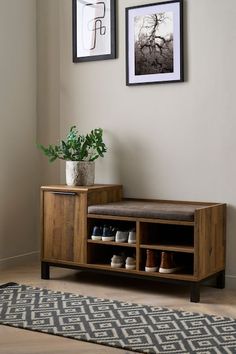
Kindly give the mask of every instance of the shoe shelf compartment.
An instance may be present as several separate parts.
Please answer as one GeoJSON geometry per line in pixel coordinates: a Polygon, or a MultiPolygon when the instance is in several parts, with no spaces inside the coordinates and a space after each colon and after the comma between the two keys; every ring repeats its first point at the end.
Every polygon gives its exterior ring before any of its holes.
{"type": "Polygon", "coordinates": [[[132,230],[136,230],[136,222],[132,220],[122,219],[120,220],[112,218],[112,219],[108,217],[103,218],[99,217],[92,217],[94,218],[89,217],[88,219],[87,228],[87,242],[90,243],[104,244],[113,246],[119,244],[120,246],[129,247],[136,247],[136,243],[128,243],[128,240],[124,242],[111,241],[103,240],[93,240],[92,237],[94,227],[98,227],[102,230],[104,226],[114,228],[112,229],[128,232],[132,230]]]}
{"type": "Polygon", "coordinates": [[[194,239],[194,228],[193,223],[185,222],[174,224],[173,222],[169,223],[158,222],[158,220],[148,222],[144,221],[140,222],[139,226],[140,244],[139,270],[144,274],[160,277],[168,278],[193,280],[194,276],[194,259],[195,254],[194,239]],[[161,265],[162,252],[171,254],[176,264],[177,269],[170,273],[160,273],[159,269],[161,265]],[[148,250],[152,250],[152,252],[155,256],[157,269],[155,272],[146,272],[145,267],[147,259],[147,254],[148,250]]]}
{"type": "Polygon", "coordinates": [[[169,251],[187,253],[194,253],[194,229],[192,225],[182,225],[164,224],[160,223],[140,222],[140,248],[153,249],[165,251],[169,251]]]}
{"type": "MultiPolygon", "coordinates": [[[[117,231],[124,231],[128,232],[132,230],[136,231],[136,223],[133,219],[121,218],[117,219],[109,216],[102,217],[100,216],[88,217],[87,228],[87,264],[93,268],[97,268],[123,272],[133,272],[137,270],[137,265],[134,270],[126,269],[125,266],[125,261],[127,257],[134,257],[136,260],[136,243],[128,243],[128,240],[124,242],[116,242],[116,236],[114,241],[100,240],[93,240],[92,237],[94,228],[97,227],[103,230],[105,226],[115,229],[117,231]],[[111,260],[114,255],[122,255],[124,262],[123,266],[118,268],[113,268],[111,265],[111,260]]],[[[115,231],[114,235],[117,233],[115,231]]]]}
{"type": "MultiPolygon", "coordinates": [[[[101,243],[95,242],[97,243],[88,243],[87,252],[87,264],[93,266],[95,267],[93,268],[104,268],[116,271],[128,271],[128,272],[132,271],[125,268],[125,261],[127,257],[132,257],[136,258],[136,250],[137,249],[128,247],[126,248],[122,246],[124,245],[118,245],[114,243],[112,244],[114,245],[108,244],[105,242],[101,241],[101,243]],[[111,260],[114,255],[122,255],[122,257],[124,262],[122,267],[117,268],[113,268],[111,265],[111,260]]],[[[137,266],[135,266],[135,270],[137,270],[137,266]]]]}
{"type": "Polygon", "coordinates": [[[153,272],[146,272],[145,269],[147,257],[147,249],[143,248],[140,252],[139,266],[139,270],[145,273],[146,274],[151,274],[151,275],[164,277],[169,276],[173,278],[176,278],[180,276],[188,276],[193,277],[194,275],[194,255],[189,253],[176,252],[172,252],[173,254],[173,258],[174,258],[177,269],[177,270],[172,273],[161,273],[160,274],[159,269],[161,265],[161,251],[160,251],[156,249],[153,250],[156,261],[157,270],[153,272]]]}

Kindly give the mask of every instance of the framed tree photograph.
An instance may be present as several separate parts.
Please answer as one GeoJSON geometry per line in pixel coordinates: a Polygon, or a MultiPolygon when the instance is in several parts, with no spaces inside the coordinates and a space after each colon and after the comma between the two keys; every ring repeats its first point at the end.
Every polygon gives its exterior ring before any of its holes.
{"type": "Polygon", "coordinates": [[[97,60],[112,59],[116,57],[116,0],[72,0],[73,31],[73,62],[80,62],[97,60]]]}
{"type": "Polygon", "coordinates": [[[132,85],[171,82],[179,82],[184,80],[183,73],[183,4],[182,0],[175,0],[126,8],[126,85],[132,85]]]}

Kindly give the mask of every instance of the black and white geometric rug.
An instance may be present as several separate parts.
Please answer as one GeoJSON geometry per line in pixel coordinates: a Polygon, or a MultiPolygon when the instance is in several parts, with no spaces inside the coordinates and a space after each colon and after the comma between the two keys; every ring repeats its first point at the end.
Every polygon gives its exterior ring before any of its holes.
{"type": "Polygon", "coordinates": [[[7,287],[0,287],[0,324],[22,328],[71,338],[143,353],[178,354],[194,353],[203,354],[229,354],[236,353],[236,323],[235,319],[218,316],[212,316],[189,312],[177,311],[167,308],[155,307],[77,295],[69,293],[57,292],[44,289],[10,283],[7,287]]]}

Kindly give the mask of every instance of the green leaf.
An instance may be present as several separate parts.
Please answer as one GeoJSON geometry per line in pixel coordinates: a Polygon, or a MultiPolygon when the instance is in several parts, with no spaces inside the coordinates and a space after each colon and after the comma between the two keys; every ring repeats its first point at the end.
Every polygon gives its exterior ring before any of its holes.
{"type": "Polygon", "coordinates": [[[50,162],[54,162],[57,158],[65,160],[79,161],[88,160],[92,161],[96,160],[99,156],[103,157],[105,152],[107,151],[107,147],[103,141],[103,131],[100,127],[93,130],[89,133],[85,135],[78,133],[76,126],[72,126],[65,140],[61,140],[61,142],[57,145],[50,145],[47,147],[37,143],[37,147],[48,157],[50,162]]]}

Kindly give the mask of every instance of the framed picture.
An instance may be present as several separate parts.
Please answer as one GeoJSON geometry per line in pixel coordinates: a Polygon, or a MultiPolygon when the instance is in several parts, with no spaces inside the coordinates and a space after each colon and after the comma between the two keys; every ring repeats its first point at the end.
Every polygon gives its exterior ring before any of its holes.
{"type": "Polygon", "coordinates": [[[183,4],[182,0],[176,0],[174,1],[162,2],[126,8],[126,84],[129,85],[172,82],[184,81],[183,72],[183,4]]]}
{"type": "Polygon", "coordinates": [[[80,62],[96,60],[112,59],[116,57],[116,0],[72,0],[73,30],[73,62],[80,62]]]}

